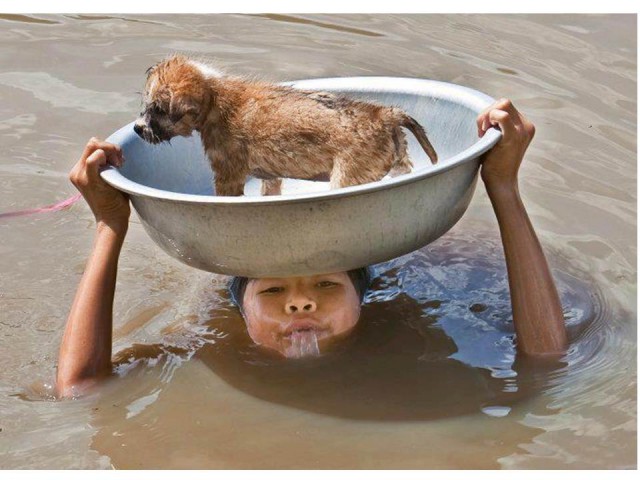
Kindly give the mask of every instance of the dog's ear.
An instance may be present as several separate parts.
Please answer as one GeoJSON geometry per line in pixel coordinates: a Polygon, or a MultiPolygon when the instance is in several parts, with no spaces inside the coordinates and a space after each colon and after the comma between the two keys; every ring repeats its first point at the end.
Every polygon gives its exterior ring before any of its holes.
{"type": "Polygon", "coordinates": [[[159,64],[156,64],[151,66],[145,71],[147,79],[150,77],[153,72],[157,69],[158,65],[159,64]]]}
{"type": "Polygon", "coordinates": [[[170,109],[169,113],[170,117],[173,121],[177,121],[186,115],[190,115],[197,118],[200,113],[200,104],[193,98],[187,95],[173,95],[170,102],[170,109]]]}

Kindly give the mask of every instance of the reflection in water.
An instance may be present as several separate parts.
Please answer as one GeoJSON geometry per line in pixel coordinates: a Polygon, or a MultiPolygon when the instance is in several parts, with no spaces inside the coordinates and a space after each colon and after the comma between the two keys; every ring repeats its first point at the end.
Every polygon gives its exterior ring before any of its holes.
{"type": "Polygon", "coordinates": [[[36,99],[47,103],[54,107],[76,109],[80,111],[98,114],[105,114],[120,112],[134,111],[138,103],[137,99],[118,92],[101,92],[80,88],[54,77],[47,73],[41,72],[8,72],[0,74],[0,84],[32,93],[36,99]]]}
{"type": "Polygon", "coordinates": [[[128,22],[141,23],[145,23],[153,25],[162,25],[162,23],[145,20],[129,18],[114,16],[86,15],[64,15],[68,18],[79,20],[89,21],[110,20],[116,20],[128,22]]]}
{"type": "Polygon", "coordinates": [[[251,342],[239,318],[230,318],[219,327],[230,335],[226,340],[201,348],[196,357],[232,386],[263,400],[332,416],[363,420],[391,421],[424,420],[477,412],[487,405],[508,405],[522,396],[525,390],[530,389],[529,378],[503,378],[492,376],[490,370],[473,367],[451,357],[458,349],[454,341],[436,324],[434,315],[424,315],[424,306],[403,294],[388,302],[368,305],[364,308],[358,328],[339,348],[320,357],[295,361],[271,356],[251,342]]]}
{"type": "Polygon", "coordinates": [[[295,16],[278,14],[261,14],[253,16],[261,17],[276,21],[307,25],[330,29],[342,32],[367,36],[372,37],[384,37],[383,34],[362,29],[345,26],[327,22],[323,22],[295,16]]]}
{"type": "MultiPolygon", "coordinates": [[[[355,333],[319,357],[290,361],[251,343],[238,310],[226,300],[227,292],[209,284],[200,293],[201,305],[200,320],[162,344],[133,346],[118,353],[120,376],[102,396],[94,423],[100,428],[93,445],[119,468],[136,467],[131,449],[145,437],[145,448],[158,452],[144,464],[180,468],[244,467],[259,468],[309,468],[314,465],[305,449],[315,436],[304,433],[288,439],[285,432],[301,427],[317,429],[333,419],[348,422],[323,435],[349,435],[356,426],[368,425],[386,431],[398,422],[417,428],[416,435],[425,439],[425,450],[433,433],[430,421],[483,412],[488,419],[520,420],[519,408],[540,393],[566,382],[567,364],[563,359],[532,359],[515,355],[503,260],[495,240],[480,235],[474,239],[450,233],[430,247],[376,267],[377,275],[355,333]],[[210,446],[181,446],[181,437],[204,434],[203,424],[224,437],[228,447],[209,450],[210,446]],[[246,435],[258,442],[274,442],[291,451],[297,461],[284,456],[241,455],[248,450],[246,435]],[[231,430],[221,431],[228,401],[233,401],[236,409],[247,408],[231,430]],[[185,381],[199,386],[181,401],[179,390],[185,381]],[[117,448],[118,442],[127,444],[128,454],[117,448]],[[240,457],[224,457],[233,448],[240,457]],[[160,377],[162,386],[151,380],[160,377]],[[175,410],[181,403],[187,410],[175,410]]],[[[563,303],[571,308],[570,324],[584,326],[594,322],[591,300],[584,283],[565,275],[560,281],[563,303]]],[[[521,443],[530,442],[538,429],[511,427],[521,443]]],[[[342,447],[352,454],[362,449],[389,447],[385,442],[368,445],[360,443],[342,447]]],[[[406,454],[394,450],[386,465],[407,466],[406,454]]],[[[332,458],[325,468],[355,466],[332,458]]],[[[497,466],[496,457],[485,458],[487,468],[497,466]]],[[[550,414],[544,405],[536,412],[542,416],[550,414]]],[[[432,465],[413,458],[414,466],[432,465]]],[[[421,450],[420,458],[434,460],[421,450]]],[[[371,466],[368,461],[356,465],[371,466]]]]}
{"type": "Polygon", "coordinates": [[[0,14],[0,20],[6,20],[14,22],[19,22],[39,24],[44,24],[48,25],[55,24],[59,24],[60,22],[50,20],[42,19],[31,16],[15,14],[0,14]]]}

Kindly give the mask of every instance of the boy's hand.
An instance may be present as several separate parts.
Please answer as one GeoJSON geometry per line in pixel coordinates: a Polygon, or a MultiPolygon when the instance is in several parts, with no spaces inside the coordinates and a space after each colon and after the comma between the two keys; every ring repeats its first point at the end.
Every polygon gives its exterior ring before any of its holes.
{"type": "Polygon", "coordinates": [[[523,158],[524,154],[535,134],[535,126],[520,113],[513,105],[509,99],[500,99],[483,111],[477,118],[478,135],[481,137],[492,126],[499,127],[502,132],[502,138],[491,150],[484,154],[481,172],[481,177],[487,187],[502,186],[516,186],[518,170],[523,158]]]}
{"type": "Polygon", "coordinates": [[[127,196],[109,185],[101,178],[99,173],[102,167],[108,164],[119,167],[124,162],[121,147],[92,138],[87,144],[81,157],[69,174],[70,181],[81,193],[89,205],[98,223],[103,223],[113,227],[126,228],[130,213],[129,201],[127,196]]]}

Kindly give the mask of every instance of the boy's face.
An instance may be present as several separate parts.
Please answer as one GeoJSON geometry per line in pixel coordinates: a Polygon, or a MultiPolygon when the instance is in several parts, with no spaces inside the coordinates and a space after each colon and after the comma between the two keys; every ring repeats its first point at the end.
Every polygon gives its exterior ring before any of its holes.
{"type": "Polygon", "coordinates": [[[300,277],[250,279],[247,284],[243,300],[244,317],[250,337],[257,344],[277,351],[283,355],[288,356],[294,337],[302,332],[314,332],[321,350],[334,340],[350,332],[357,323],[360,312],[360,299],[351,280],[346,272],[329,274],[300,277]]]}

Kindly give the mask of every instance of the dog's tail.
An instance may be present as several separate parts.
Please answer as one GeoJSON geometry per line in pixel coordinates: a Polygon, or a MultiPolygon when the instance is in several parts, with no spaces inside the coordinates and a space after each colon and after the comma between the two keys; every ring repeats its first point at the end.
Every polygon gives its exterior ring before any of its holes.
{"type": "Polygon", "coordinates": [[[408,129],[416,138],[425,152],[429,157],[433,165],[439,160],[436,152],[428,138],[424,129],[416,120],[404,112],[402,112],[402,116],[400,118],[400,125],[408,129]]]}

